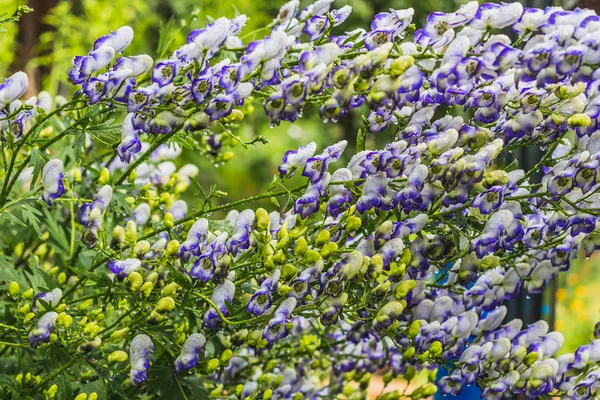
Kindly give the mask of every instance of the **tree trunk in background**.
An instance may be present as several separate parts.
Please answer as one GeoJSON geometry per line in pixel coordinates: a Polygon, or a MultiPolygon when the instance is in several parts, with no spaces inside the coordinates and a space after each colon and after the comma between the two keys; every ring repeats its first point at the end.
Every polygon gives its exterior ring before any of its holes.
{"type": "Polygon", "coordinates": [[[584,8],[592,9],[598,13],[600,13],[600,0],[580,0],[578,4],[579,7],[584,8]]]}
{"type": "Polygon", "coordinates": [[[27,70],[27,63],[33,58],[39,55],[38,40],[40,35],[53,29],[43,21],[46,15],[51,9],[57,5],[59,0],[29,0],[28,5],[34,9],[34,12],[22,16],[19,23],[19,30],[17,38],[17,55],[11,67],[12,71],[24,71],[28,74],[29,80],[29,87],[26,96],[34,95],[39,92],[42,78],[49,72],[47,67],[35,67],[27,70]]]}

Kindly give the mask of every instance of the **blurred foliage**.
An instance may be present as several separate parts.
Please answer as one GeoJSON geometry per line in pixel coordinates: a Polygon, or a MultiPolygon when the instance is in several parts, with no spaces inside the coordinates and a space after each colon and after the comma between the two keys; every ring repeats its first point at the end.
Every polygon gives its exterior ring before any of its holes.
{"type": "Polygon", "coordinates": [[[588,259],[583,253],[571,263],[571,267],[567,273],[559,274],[558,288],[555,294],[556,306],[556,316],[555,329],[563,333],[565,337],[565,343],[560,353],[574,352],[577,348],[593,339],[594,324],[600,320],[600,304],[597,300],[597,295],[600,291],[600,253],[596,252],[588,259]]]}

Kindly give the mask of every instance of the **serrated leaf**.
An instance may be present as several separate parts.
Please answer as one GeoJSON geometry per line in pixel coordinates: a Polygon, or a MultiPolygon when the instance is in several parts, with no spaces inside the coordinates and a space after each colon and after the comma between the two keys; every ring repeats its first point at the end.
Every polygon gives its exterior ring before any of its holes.
{"type": "Polygon", "coordinates": [[[111,119],[99,124],[92,126],[88,126],[84,131],[95,139],[103,143],[108,146],[112,146],[121,142],[121,131],[122,129],[121,124],[113,124],[114,120],[111,119]]]}
{"type": "Polygon", "coordinates": [[[191,177],[190,176],[190,181],[192,185],[192,186],[196,191],[195,195],[196,195],[200,196],[204,201],[206,198],[206,194],[202,186],[195,178],[191,177]]]}

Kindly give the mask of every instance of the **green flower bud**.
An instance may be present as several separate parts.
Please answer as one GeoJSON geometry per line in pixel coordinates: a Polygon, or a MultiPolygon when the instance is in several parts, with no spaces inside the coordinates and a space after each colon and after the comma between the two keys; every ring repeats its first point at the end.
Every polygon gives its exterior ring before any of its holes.
{"type": "Polygon", "coordinates": [[[379,298],[383,298],[388,292],[391,286],[391,281],[387,280],[386,280],[377,285],[373,290],[373,294],[377,297],[379,298]]]}
{"type": "Polygon", "coordinates": [[[293,396],[292,400],[303,400],[304,397],[302,393],[297,393],[293,396]]]}
{"type": "Polygon", "coordinates": [[[302,256],[307,252],[308,248],[308,244],[305,238],[304,237],[300,237],[296,242],[294,250],[294,254],[297,256],[302,256]]]}
{"type": "Polygon", "coordinates": [[[133,220],[129,220],[126,225],[125,230],[125,242],[128,246],[132,246],[136,243],[137,239],[137,228],[135,223],[133,220]]]}
{"type": "Polygon", "coordinates": [[[91,392],[93,393],[90,393],[87,400],[97,400],[98,398],[98,394],[95,392],[91,392]]]}
{"type": "Polygon", "coordinates": [[[133,292],[135,292],[139,290],[143,283],[143,279],[141,275],[141,274],[136,271],[132,271],[127,277],[127,289],[133,292]]]}
{"type": "Polygon", "coordinates": [[[346,227],[348,232],[353,233],[351,232],[355,232],[360,228],[362,224],[362,220],[359,218],[355,216],[348,216],[346,219],[346,227]]]}
{"type": "Polygon", "coordinates": [[[80,168],[74,168],[72,172],[73,181],[76,183],[78,183],[82,181],[82,173],[80,168]]]}
{"type": "Polygon", "coordinates": [[[263,400],[267,400],[271,399],[273,394],[273,390],[272,389],[268,389],[264,391],[262,397],[263,400]]]}
{"type": "Polygon", "coordinates": [[[404,72],[415,64],[415,60],[412,56],[408,55],[403,55],[394,60],[391,64],[389,72],[392,77],[397,77],[404,73],[404,72]]]}
{"type": "Polygon", "coordinates": [[[167,285],[161,290],[161,295],[164,296],[170,296],[175,295],[177,291],[177,290],[182,287],[175,282],[172,282],[167,285]]]}
{"type": "Polygon", "coordinates": [[[324,258],[328,257],[331,253],[337,251],[338,249],[338,244],[335,242],[328,242],[322,247],[320,251],[320,255],[324,258]]]}
{"type": "Polygon", "coordinates": [[[57,283],[60,285],[64,285],[66,283],[67,279],[67,275],[63,272],[61,272],[57,277],[57,283]]]}
{"type": "Polygon", "coordinates": [[[180,245],[179,241],[176,240],[172,240],[168,242],[166,249],[165,255],[170,256],[176,255],[178,253],[180,246],[180,245]]]}
{"type": "Polygon", "coordinates": [[[142,292],[144,297],[147,298],[149,297],[154,287],[154,284],[151,282],[145,282],[141,287],[140,291],[142,292]]]}
{"type": "Polygon", "coordinates": [[[411,338],[415,338],[420,332],[421,323],[418,319],[417,321],[413,321],[409,326],[407,332],[407,337],[411,338]]]}
{"type": "Polygon", "coordinates": [[[438,389],[436,385],[432,383],[426,383],[422,388],[423,397],[429,397],[436,393],[438,389]]]}
{"type": "Polygon", "coordinates": [[[128,355],[126,352],[119,350],[115,351],[113,351],[108,357],[108,362],[111,363],[123,362],[127,360],[128,359],[128,355]]]}
{"type": "Polygon", "coordinates": [[[151,248],[150,242],[146,240],[142,240],[138,242],[137,242],[134,248],[133,252],[140,258],[149,252],[150,252],[151,248]]]}
{"type": "Polygon", "coordinates": [[[481,259],[480,266],[481,270],[484,271],[495,268],[499,265],[500,261],[499,257],[498,257],[494,255],[486,255],[481,259]]]}
{"type": "Polygon", "coordinates": [[[172,228],[174,225],[174,218],[172,214],[170,213],[166,213],[163,218],[163,224],[168,228],[172,228]]]}
{"type": "Polygon", "coordinates": [[[23,300],[32,300],[34,295],[34,290],[31,288],[23,292],[21,296],[23,300]]]}
{"type": "Polygon", "coordinates": [[[92,299],[87,299],[79,304],[78,309],[78,310],[83,311],[87,310],[92,304],[92,299]]]}
{"type": "Polygon", "coordinates": [[[249,333],[247,329],[243,329],[239,331],[238,331],[231,336],[231,341],[232,345],[236,346],[240,346],[244,344],[245,343],[249,333]]]}
{"type": "Polygon", "coordinates": [[[168,296],[160,299],[157,303],[155,309],[158,313],[163,314],[167,313],[174,310],[176,306],[174,299],[168,296]]]}
{"type": "Polygon", "coordinates": [[[321,255],[317,251],[310,249],[308,250],[307,250],[304,256],[304,261],[309,265],[314,263],[320,260],[321,259],[321,255]]]}
{"type": "Polygon", "coordinates": [[[86,400],[87,398],[87,394],[85,393],[81,393],[75,397],[74,400],[86,400]]]}
{"type": "Polygon", "coordinates": [[[18,283],[14,281],[11,281],[8,286],[8,292],[11,297],[17,297],[20,291],[20,287],[18,283]]]}
{"type": "Polygon", "coordinates": [[[235,388],[235,393],[238,398],[242,398],[241,397],[243,393],[244,385],[242,384],[238,384],[235,388]]]}
{"type": "Polygon", "coordinates": [[[395,297],[400,300],[407,296],[408,293],[413,290],[416,286],[416,281],[411,279],[400,282],[400,283],[396,288],[394,292],[395,297]]]}
{"type": "Polygon", "coordinates": [[[435,357],[441,354],[443,350],[442,345],[442,343],[438,341],[434,341],[430,346],[428,350],[431,356],[434,357],[435,357]]]}
{"type": "Polygon", "coordinates": [[[590,117],[586,114],[580,113],[578,113],[571,116],[567,119],[567,124],[572,127],[587,127],[591,125],[592,121],[590,117]]]}
{"type": "Polygon", "coordinates": [[[45,392],[44,394],[47,400],[48,399],[54,399],[55,395],[56,396],[58,389],[58,388],[57,384],[54,384],[48,388],[45,392]]]}
{"type": "Polygon", "coordinates": [[[328,242],[330,238],[331,235],[329,231],[327,230],[321,230],[318,234],[315,239],[315,244],[318,246],[322,245],[328,242]]]}
{"type": "Polygon", "coordinates": [[[555,89],[554,93],[558,98],[562,100],[571,99],[576,97],[580,94],[586,89],[586,85],[582,82],[578,82],[577,84],[573,85],[567,84],[563,84],[559,86],[559,87],[555,89]]]}
{"type": "Polygon", "coordinates": [[[411,346],[406,349],[402,355],[403,358],[408,359],[412,358],[415,354],[415,348],[411,346]]]}
{"type": "Polygon", "coordinates": [[[303,235],[306,232],[307,228],[306,226],[295,226],[289,234],[289,236],[293,239],[297,239],[303,235]]]}
{"type": "Polygon", "coordinates": [[[286,259],[284,252],[282,250],[278,250],[273,257],[273,259],[274,263],[280,265],[284,263],[286,259]]]}
{"type": "Polygon", "coordinates": [[[98,177],[98,182],[100,185],[104,185],[108,183],[110,180],[110,174],[109,170],[105,167],[100,172],[99,179],[98,177]]]}
{"type": "Polygon", "coordinates": [[[412,259],[412,257],[411,253],[409,249],[405,249],[402,254],[400,259],[400,263],[407,265],[409,265],[412,259]]]}
{"type": "Polygon", "coordinates": [[[286,284],[279,286],[277,293],[283,296],[285,296],[290,293],[292,289],[291,288],[289,285],[284,285],[286,284]]]}
{"type": "Polygon", "coordinates": [[[526,367],[530,367],[532,365],[538,360],[539,356],[540,355],[536,352],[529,352],[525,357],[523,361],[523,363],[526,367]]]}
{"type": "Polygon", "coordinates": [[[146,278],[146,282],[150,282],[154,284],[156,284],[157,281],[159,276],[158,273],[154,272],[151,272],[146,278]]]}
{"type": "Polygon", "coordinates": [[[113,228],[113,229],[111,241],[110,245],[112,249],[117,250],[119,250],[123,248],[125,241],[125,232],[124,228],[119,225],[118,225],[113,228]]]}
{"type": "Polygon", "coordinates": [[[153,309],[150,314],[147,318],[146,320],[149,324],[153,324],[153,325],[157,324],[161,322],[165,319],[165,317],[155,309],[153,309]]]}
{"type": "Polygon", "coordinates": [[[296,276],[297,270],[297,268],[293,265],[289,263],[283,266],[281,270],[281,279],[285,281],[289,281],[291,279],[296,276]]]}
{"type": "Polygon", "coordinates": [[[114,331],[111,335],[109,340],[114,343],[116,343],[121,342],[130,330],[129,326],[121,329],[114,331]]]}
{"type": "Polygon", "coordinates": [[[209,373],[213,373],[214,372],[220,367],[220,363],[218,359],[214,358],[210,360],[209,360],[206,365],[206,368],[209,373]]]}
{"type": "Polygon", "coordinates": [[[233,356],[233,353],[231,349],[226,349],[221,355],[220,360],[221,364],[225,366],[226,366],[230,363],[229,362],[233,356]]]}
{"type": "Polygon", "coordinates": [[[262,232],[268,230],[270,224],[270,220],[268,212],[264,209],[262,208],[258,208],[255,213],[256,221],[256,229],[260,232],[262,232]]]}

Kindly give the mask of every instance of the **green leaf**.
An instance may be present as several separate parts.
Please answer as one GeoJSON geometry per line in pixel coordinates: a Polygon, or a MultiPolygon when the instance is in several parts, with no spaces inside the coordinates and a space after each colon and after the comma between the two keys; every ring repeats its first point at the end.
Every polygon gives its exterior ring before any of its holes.
{"type": "Polygon", "coordinates": [[[117,124],[113,123],[115,119],[111,119],[102,123],[92,126],[88,126],[84,131],[89,134],[94,138],[108,146],[112,146],[121,142],[121,131],[122,129],[121,124],[117,124]]]}
{"type": "Polygon", "coordinates": [[[368,133],[366,129],[360,128],[357,133],[356,145],[356,149],[357,153],[365,150],[366,144],[366,138],[368,133]]]}
{"type": "Polygon", "coordinates": [[[194,195],[202,197],[202,201],[206,199],[206,193],[202,186],[194,177],[190,177],[190,181],[195,191],[194,195]]]}

